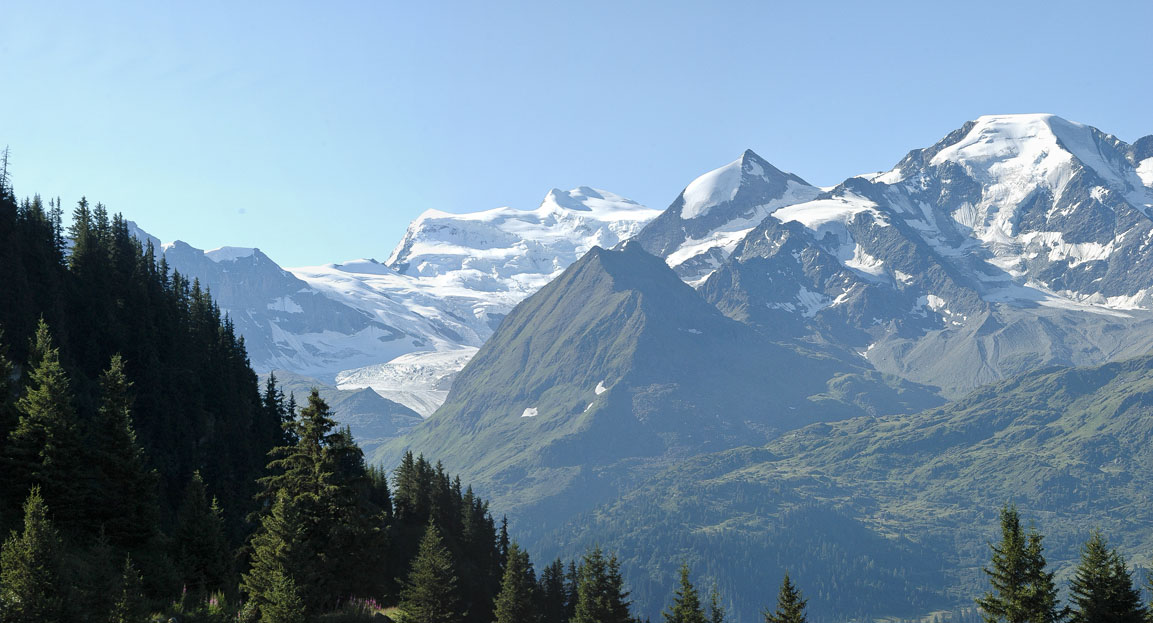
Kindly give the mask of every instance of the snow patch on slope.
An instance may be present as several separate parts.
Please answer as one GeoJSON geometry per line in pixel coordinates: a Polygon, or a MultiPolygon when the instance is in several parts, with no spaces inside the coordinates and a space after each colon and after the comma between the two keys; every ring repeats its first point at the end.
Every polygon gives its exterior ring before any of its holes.
{"type": "Polygon", "coordinates": [[[1142,160],[1136,168],[1136,172],[1142,182],[1146,187],[1153,188],[1153,157],[1142,160]]]}
{"type": "MultiPolygon", "coordinates": [[[[218,263],[232,261],[252,256],[256,250],[255,248],[237,247],[226,246],[215,249],[204,251],[204,255],[213,261],[218,263]]],[[[166,248],[171,245],[165,245],[166,248]]]]}
{"type": "Polygon", "coordinates": [[[781,208],[773,212],[772,216],[783,222],[797,221],[815,233],[818,239],[830,232],[840,236],[845,230],[845,226],[859,213],[870,213],[879,226],[887,226],[888,222],[878,209],[876,203],[868,199],[852,193],[847,193],[841,196],[795,204],[781,208]]]}
{"type": "Polygon", "coordinates": [[[710,208],[733,199],[740,188],[744,156],[724,166],[704,174],[692,181],[683,192],[684,201],[680,216],[684,219],[693,219],[706,215],[710,208]]]}

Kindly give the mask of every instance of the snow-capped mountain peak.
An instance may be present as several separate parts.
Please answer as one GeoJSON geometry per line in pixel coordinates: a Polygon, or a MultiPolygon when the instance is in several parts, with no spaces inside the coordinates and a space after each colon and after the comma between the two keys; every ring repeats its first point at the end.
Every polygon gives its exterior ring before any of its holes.
{"type": "Polygon", "coordinates": [[[746,150],[738,159],[702,175],[690,182],[666,212],[653,221],[637,238],[646,250],[661,257],[687,282],[694,285],[701,283],[732,251],[743,236],[758,224],[775,209],[815,198],[821,191],[795,175],[783,172],[750,150],[746,150]]]}
{"type": "MultiPolygon", "coordinates": [[[[551,190],[535,210],[520,210],[506,207],[470,213],[454,214],[438,211],[427,211],[412,223],[386,263],[400,273],[412,276],[431,276],[463,271],[509,281],[509,288],[520,291],[526,275],[549,277],[566,267],[593,246],[612,246],[633,235],[660,212],[613,193],[581,186],[569,191],[551,190]]],[[[530,289],[534,291],[548,280],[532,279],[530,289]]]]}

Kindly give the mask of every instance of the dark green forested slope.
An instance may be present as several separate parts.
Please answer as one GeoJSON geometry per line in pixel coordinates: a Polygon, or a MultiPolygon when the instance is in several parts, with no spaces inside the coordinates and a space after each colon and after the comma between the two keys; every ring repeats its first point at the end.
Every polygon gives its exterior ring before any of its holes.
{"type": "Polygon", "coordinates": [[[560,543],[559,551],[596,541],[618,547],[628,576],[636,579],[636,596],[649,607],[672,578],[676,560],[687,557],[716,578],[728,594],[745,594],[769,583],[786,568],[809,590],[813,610],[827,614],[913,615],[970,604],[984,579],[978,568],[985,559],[997,508],[1008,500],[1044,526],[1049,559],[1060,575],[1068,573],[1090,528],[1102,528],[1134,564],[1149,565],[1153,539],[1153,356],[1093,368],[1041,370],[984,388],[959,401],[918,414],[814,424],[759,447],[740,448],[694,458],[668,470],[618,500],[563,527],[543,543],[560,543]]]}
{"type": "MultiPolygon", "coordinates": [[[[249,368],[243,344],[205,290],[174,273],[129,235],[125,219],[83,201],[73,210],[71,228],[61,228],[61,209],[55,201],[46,206],[37,196],[18,205],[7,185],[0,185],[0,337],[14,366],[4,400],[11,406],[44,354],[35,352],[37,324],[45,324],[49,341],[43,347],[55,349],[67,384],[67,409],[75,425],[83,463],[98,463],[102,448],[92,446],[104,394],[99,380],[118,354],[130,389],[126,397],[136,438],[157,473],[160,522],[169,526],[192,472],[199,469],[226,509],[226,521],[234,541],[242,537],[244,515],[251,510],[256,478],[263,471],[267,451],[281,441],[283,413],[262,403],[256,377],[249,368]]],[[[10,490],[0,503],[0,518],[5,528],[14,525],[26,490],[10,490]]],[[[10,407],[1,434],[17,427],[15,410],[10,407]]]]}

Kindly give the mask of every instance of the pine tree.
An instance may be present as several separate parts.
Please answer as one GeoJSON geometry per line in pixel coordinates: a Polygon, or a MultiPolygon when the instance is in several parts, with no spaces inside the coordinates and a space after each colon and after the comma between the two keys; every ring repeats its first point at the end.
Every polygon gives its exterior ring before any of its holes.
{"type": "Polygon", "coordinates": [[[690,570],[687,563],[683,563],[679,572],[679,586],[675,592],[673,604],[669,610],[662,612],[665,621],[669,623],[706,623],[705,615],[701,605],[698,592],[690,581],[690,570]]]}
{"type": "Polygon", "coordinates": [[[44,499],[56,510],[56,520],[68,529],[84,523],[87,516],[85,484],[89,481],[83,461],[75,410],[69,380],[60,362],[58,349],[53,346],[51,335],[45,322],[40,320],[32,347],[33,368],[28,388],[16,404],[20,415],[16,427],[10,436],[6,451],[10,474],[8,479],[10,490],[21,497],[34,485],[40,485],[44,499]]]}
{"type": "Polygon", "coordinates": [[[619,564],[614,555],[607,559],[598,545],[584,555],[579,571],[578,592],[572,623],[629,623],[631,619],[627,598],[629,593],[623,590],[623,581],[620,575],[619,564]]]}
{"type": "Polygon", "coordinates": [[[139,623],[145,620],[146,616],[142,591],[142,579],[140,573],[136,568],[130,557],[126,557],[121,575],[119,595],[110,615],[108,623],[139,623]]]}
{"type": "Polygon", "coordinates": [[[807,601],[803,597],[786,572],[778,594],[776,610],[772,612],[764,610],[764,618],[766,623],[806,623],[805,609],[807,601]]]}
{"type": "Polygon", "coordinates": [[[400,608],[404,613],[405,623],[457,623],[465,617],[460,605],[457,576],[451,555],[444,545],[440,534],[435,525],[430,523],[422,540],[406,584],[401,595],[400,608]]]}
{"type": "Polygon", "coordinates": [[[60,581],[61,569],[61,543],[56,531],[47,515],[48,510],[37,486],[33,487],[24,506],[24,533],[17,535],[15,530],[0,549],[0,619],[8,623],[48,623],[67,620],[60,581]]]}
{"type": "Polygon", "coordinates": [[[495,601],[495,623],[534,623],[538,620],[537,599],[535,592],[536,583],[531,563],[528,554],[513,541],[507,551],[507,561],[499,593],[495,601]]]}
{"type": "Polygon", "coordinates": [[[197,470],[188,484],[172,538],[173,558],[178,566],[182,584],[195,594],[207,594],[224,588],[231,573],[231,562],[221,510],[215,498],[208,499],[203,479],[197,470]]]}
{"type": "Polygon", "coordinates": [[[1027,535],[1021,526],[1019,516],[1014,506],[1006,505],[1000,512],[1001,540],[998,544],[989,544],[992,551],[991,568],[983,569],[990,579],[991,590],[976,601],[984,620],[988,623],[1055,623],[1063,619],[1063,612],[1058,609],[1057,591],[1053,582],[1053,575],[1045,570],[1046,564],[1043,556],[1042,537],[1036,530],[1030,530],[1027,535]]]}
{"type": "Polygon", "coordinates": [[[1080,563],[1070,584],[1070,593],[1073,606],[1071,623],[1143,623],[1146,618],[1146,610],[1142,603],[1140,593],[1134,586],[1132,577],[1122,556],[1115,550],[1110,550],[1100,532],[1095,531],[1082,548],[1080,563]]]}

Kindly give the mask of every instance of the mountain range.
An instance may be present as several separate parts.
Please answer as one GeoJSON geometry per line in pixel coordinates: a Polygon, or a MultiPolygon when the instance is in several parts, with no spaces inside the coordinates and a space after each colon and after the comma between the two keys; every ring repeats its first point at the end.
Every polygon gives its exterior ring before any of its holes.
{"type": "MultiPolygon", "coordinates": [[[[784,567],[809,587],[813,611],[829,617],[914,616],[971,605],[997,510],[1009,498],[1041,523],[1062,573],[1091,522],[1105,526],[1134,560],[1146,560],[1152,518],[1134,508],[1148,498],[1148,420],[1153,303],[1153,136],[1129,142],[1050,114],[980,116],[926,148],[915,149],[889,170],[854,176],[832,187],[816,187],[747,151],[735,161],[690,181],[663,213],[592,188],[550,192],[537,210],[500,209],[460,215],[429,211],[416,220],[384,264],[369,259],[285,271],[254,248],[200,252],[180,243],[160,246],[171,265],[209,285],[246,339],[257,367],[311,374],[346,388],[370,388],[429,417],[374,441],[373,458],[391,465],[404,450],[422,452],[460,473],[506,513],[534,551],[570,555],[596,541],[620,550],[643,612],[657,613],[680,561],[689,558],[731,595],[767,589],[784,567]]],[[[754,620],[750,604],[736,605],[736,620],[754,620]]]]}

